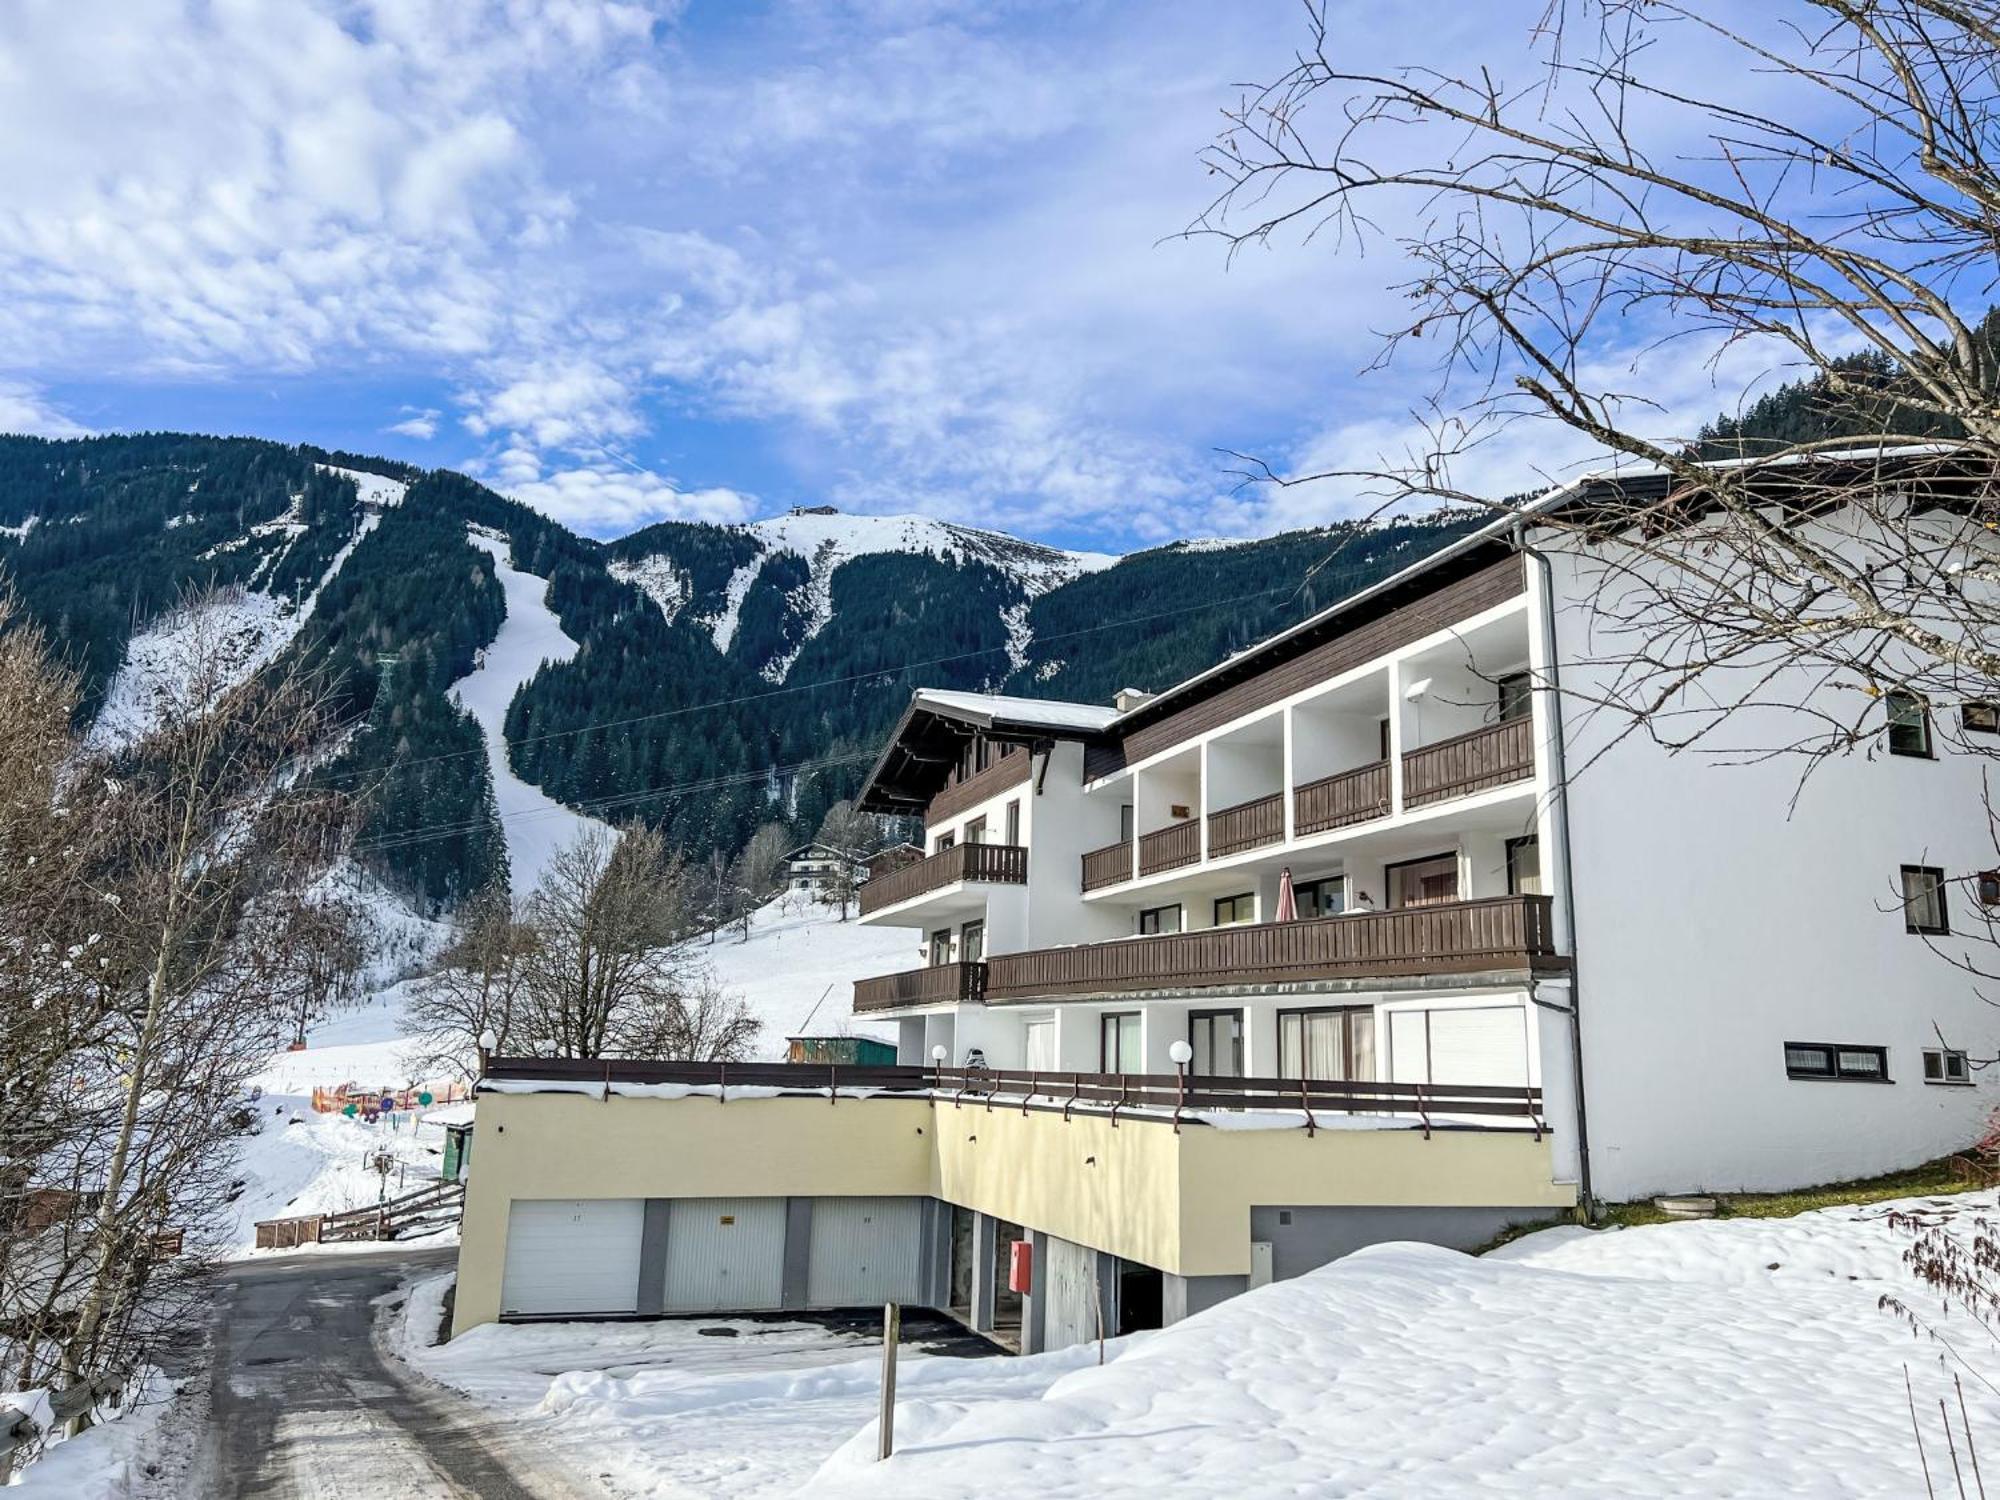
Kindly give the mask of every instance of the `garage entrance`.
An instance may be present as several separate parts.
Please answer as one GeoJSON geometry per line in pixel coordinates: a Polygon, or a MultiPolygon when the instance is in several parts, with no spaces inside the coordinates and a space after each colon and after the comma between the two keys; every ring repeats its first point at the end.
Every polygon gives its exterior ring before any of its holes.
{"type": "Polygon", "coordinates": [[[786,1213],[784,1198],[673,1199],[670,1204],[666,1240],[663,1309],[668,1312],[714,1312],[776,1310],[782,1306],[786,1213]]]}
{"type": "Polygon", "coordinates": [[[501,1300],[501,1316],[554,1316],[588,1314],[630,1314],[637,1310],[644,1204],[640,1199],[515,1200],[510,1207],[501,1300]]]}

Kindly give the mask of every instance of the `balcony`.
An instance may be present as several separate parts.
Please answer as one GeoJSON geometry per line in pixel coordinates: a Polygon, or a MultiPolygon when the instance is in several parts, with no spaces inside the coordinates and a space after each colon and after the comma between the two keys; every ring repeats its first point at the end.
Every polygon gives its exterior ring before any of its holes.
{"type": "Polygon", "coordinates": [[[1391,808],[1390,764],[1386,759],[1300,785],[1294,789],[1294,820],[1296,836],[1303,837],[1388,816],[1391,808]]]}
{"type": "Polygon", "coordinates": [[[1188,820],[1141,835],[1139,839],[1139,874],[1143,877],[1197,863],[1201,858],[1200,824],[1193,820],[1188,820]]]}
{"type": "Polygon", "coordinates": [[[1027,849],[1021,845],[970,842],[960,844],[867,881],[858,893],[859,914],[865,918],[912,899],[961,883],[1024,884],[1027,877],[1027,849]]]}
{"type": "Polygon", "coordinates": [[[1133,845],[1128,839],[1113,845],[1086,852],[1082,857],[1082,889],[1086,892],[1126,881],[1132,878],[1133,866],[1133,845]]]}
{"type": "Polygon", "coordinates": [[[1522,718],[1489,725],[1406,753],[1403,762],[1403,794],[1405,808],[1420,807],[1506,785],[1534,775],[1534,745],[1532,719],[1522,718]]]}
{"type": "Polygon", "coordinates": [[[1282,794],[1274,793],[1210,813],[1208,817],[1208,852],[1210,858],[1220,858],[1282,841],[1284,834],[1284,811],[1282,794]]]}
{"type": "Polygon", "coordinates": [[[918,969],[855,981],[853,1009],[856,1014],[928,1004],[975,1003],[984,999],[987,966],[979,962],[959,962],[929,965],[918,969]]]}
{"type": "Polygon", "coordinates": [[[983,997],[992,1003],[1053,997],[1429,975],[1467,974],[1500,970],[1556,970],[1568,965],[1555,951],[1550,899],[1542,896],[1513,896],[1279,923],[1247,924],[1199,931],[997,955],[987,961],[983,997]]]}

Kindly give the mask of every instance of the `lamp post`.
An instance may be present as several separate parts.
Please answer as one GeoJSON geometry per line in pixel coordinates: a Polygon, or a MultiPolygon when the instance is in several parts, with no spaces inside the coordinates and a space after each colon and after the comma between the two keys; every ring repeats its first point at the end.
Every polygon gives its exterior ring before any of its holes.
{"type": "Polygon", "coordinates": [[[1169,1055],[1177,1070],[1177,1098],[1173,1129],[1178,1133],[1181,1110],[1184,1106],[1187,1087],[1187,1070],[1193,1055],[1191,1044],[1184,1039],[1177,1039],[1170,1045],[1169,1055]]]}
{"type": "Polygon", "coordinates": [[[944,1064],[949,1052],[943,1044],[935,1044],[930,1051],[936,1072],[937,1087],[942,1088],[944,1064]]]}
{"type": "Polygon", "coordinates": [[[477,1039],[478,1059],[478,1075],[483,1078],[487,1071],[491,1058],[498,1046],[498,1039],[494,1031],[489,1027],[481,1032],[477,1039]]]}

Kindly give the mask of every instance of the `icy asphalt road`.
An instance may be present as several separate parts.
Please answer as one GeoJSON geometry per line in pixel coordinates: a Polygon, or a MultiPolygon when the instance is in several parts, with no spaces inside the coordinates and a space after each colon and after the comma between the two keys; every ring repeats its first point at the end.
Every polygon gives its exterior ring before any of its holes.
{"type": "Polygon", "coordinates": [[[480,1500],[595,1500],[603,1494],[587,1477],[560,1472],[507,1433],[505,1421],[430,1383],[378,1349],[374,1336],[378,1300],[396,1294],[410,1273],[449,1264],[455,1252],[448,1250],[287,1257],[224,1267],[216,1287],[206,1428],[182,1492],[208,1500],[260,1497],[306,1500],[384,1496],[401,1500],[476,1497],[480,1500]]]}

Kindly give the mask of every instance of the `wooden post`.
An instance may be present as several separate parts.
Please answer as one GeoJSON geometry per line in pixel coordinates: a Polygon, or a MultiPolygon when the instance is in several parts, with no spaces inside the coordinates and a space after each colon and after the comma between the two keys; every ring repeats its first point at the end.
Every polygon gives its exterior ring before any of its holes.
{"type": "Polygon", "coordinates": [[[900,1306],[894,1302],[887,1302],[884,1309],[884,1338],[879,1422],[878,1461],[889,1459],[893,1451],[893,1425],[895,1401],[897,1352],[900,1338],[900,1306]]]}

